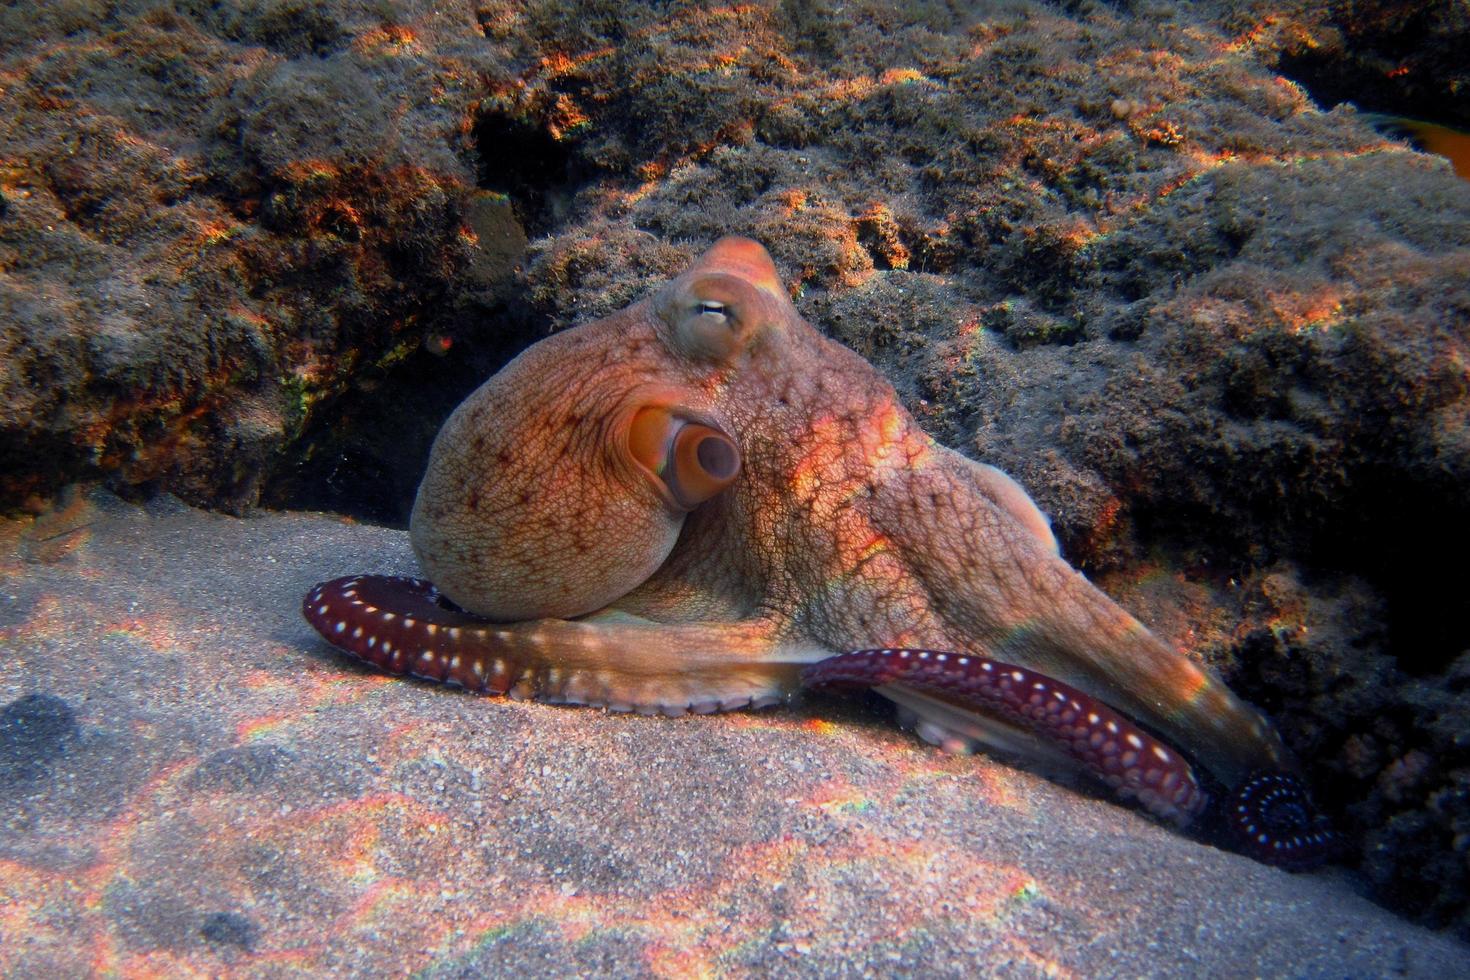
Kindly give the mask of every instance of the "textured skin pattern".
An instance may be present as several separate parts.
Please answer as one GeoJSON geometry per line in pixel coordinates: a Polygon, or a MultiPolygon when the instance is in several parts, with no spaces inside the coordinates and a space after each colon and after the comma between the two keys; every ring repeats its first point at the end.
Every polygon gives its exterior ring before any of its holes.
{"type": "MultiPolygon", "coordinates": [[[[1045,518],[1011,478],[933,442],[901,406],[893,389],[865,360],[814,330],[794,310],[763,247],[746,239],[726,238],[655,295],[604,319],[550,337],[531,347],[468,398],[440,431],[413,511],[411,539],[425,573],[454,606],[480,617],[471,648],[448,645],[449,629],[471,630],[427,583],[403,590],[436,632],[406,633],[390,587],[364,576],[371,603],[339,579],[306,597],[306,615],[330,640],[387,669],[547,700],[668,713],[767,704],[799,688],[802,666],[875,643],[952,652],[1021,667],[1139,722],[1231,787],[1257,771],[1283,768],[1282,748],[1272,729],[1219,682],[1162,642],[1061,559],[1045,518]],[[660,455],[685,424],[714,435],[721,470],[738,453],[739,474],[672,474],[676,467],[699,467],[698,453],[660,455]],[[400,658],[361,646],[374,633],[406,647],[400,658]],[[653,436],[629,434],[650,417],[653,436]],[[703,488],[695,502],[679,486],[703,488]]],[[[979,702],[962,707],[983,728],[992,713],[979,702]]],[[[897,701],[907,691],[901,678],[879,688],[897,701]]],[[[953,722],[952,704],[932,724],[953,722]]]]}

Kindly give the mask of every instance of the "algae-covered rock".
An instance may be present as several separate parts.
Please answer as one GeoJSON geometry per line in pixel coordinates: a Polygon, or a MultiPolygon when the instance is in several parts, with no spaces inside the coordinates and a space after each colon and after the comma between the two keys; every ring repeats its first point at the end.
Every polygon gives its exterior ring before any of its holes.
{"type": "Polygon", "coordinates": [[[7,204],[0,226],[0,392],[0,496],[8,508],[78,478],[105,476],[122,490],[164,487],[230,510],[252,506],[286,449],[318,418],[318,407],[364,376],[411,356],[431,332],[460,329],[460,276],[478,256],[463,204],[476,193],[474,160],[460,131],[495,59],[486,47],[443,58],[432,52],[444,40],[429,9],[398,8],[416,30],[385,19],[389,10],[279,3],[163,7],[141,4],[50,6],[42,17],[15,6],[1,14],[7,84],[0,91],[0,181],[7,204]]]}

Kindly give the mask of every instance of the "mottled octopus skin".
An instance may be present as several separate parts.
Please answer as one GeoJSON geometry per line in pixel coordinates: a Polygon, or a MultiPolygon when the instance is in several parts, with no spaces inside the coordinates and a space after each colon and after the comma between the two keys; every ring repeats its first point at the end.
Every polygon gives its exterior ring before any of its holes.
{"type": "MultiPolygon", "coordinates": [[[[1226,687],[1155,636],[1060,558],[1048,522],[1013,479],[936,443],[919,428],[876,369],[799,318],[762,246],[727,237],[656,294],[613,315],[540,340],[491,378],[456,410],[438,434],[412,514],[410,539],[429,582],[364,575],[322,584],[304,602],[305,615],[328,640],[381,667],[493,693],[670,714],[774,703],[801,688],[803,668],[855,649],[843,670],[896,649],[939,651],[1013,667],[1099,707],[1098,718],[1127,719],[1148,747],[1185,755],[1227,788],[1290,765],[1273,730],[1226,687]]],[[[1016,721],[983,697],[937,695],[931,677],[900,671],[876,686],[957,744],[1015,741],[1016,721]]],[[[1115,775],[1138,796],[1149,770],[1118,762],[1115,775]]],[[[1190,801],[1153,806],[1160,816],[1180,820],[1199,807],[1190,801]]],[[[1031,724],[1022,734],[1053,755],[1054,735],[1031,724]]]]}

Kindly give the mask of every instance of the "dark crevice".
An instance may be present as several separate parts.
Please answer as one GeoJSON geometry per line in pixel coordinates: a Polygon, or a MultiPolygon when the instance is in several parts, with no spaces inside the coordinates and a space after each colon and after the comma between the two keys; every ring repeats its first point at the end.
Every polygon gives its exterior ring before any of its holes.
{"type": "Polygon", "coordinates": [[[1450,511],[1442,500],[1408,500],[1401,489],[1384,495],[1373,517],[1365,521],[1352,553],[1334,556],[1359,572],[1385,599],[1387,606],[1388,649],[1395,652],[1399,668],[1414,676],[1439,674],[1470,647],[1470,621],[1451,612],[1464,604],[1463,577],[1445,572],[1446,564],[1470,549],[1470,513],[1450,511]]]}
{"type": "Polygon", "coordinates": [[[1281,500],[1264,501],[1230,522],[1202,507],[1138,505],[1132,516],[1142,541],[1186,541],[1212,559],[1210,565],[1236,576],[1246,576],[1249,566],[1266,567],[1283,558],[1300,564],[1303,569],[1358,577],[1385,601],[1386,649],[1394,652],[1399,669],[1416,678],[1440,674],[1470,648],[1470,620],[1448,613],[1463,604],[1463,578],[1443,572],[1443,563],[1470,551],[1470,511],[1447,503],[1450,497],[1429,492],[1410,493],[1400,484],[1362,474],[1352,502],[1328,515],[1309,512],[1283,513],[1281,500]],[[1228,565],[1230,556],[1249,556],[1249,563],[1233,569],[1228,565]],[[1275,541],[1274,549],[1260,545],[1261,541],[1275,541]]]}
{"type": "Polygon", "coordinates": [[[478,159],[477,183],[481,189],[507,195],[526,232],[532,238],[548,234],[559,222],[581,177],[574,152],[575,144],[555,137],[547,127],[497,112],[488,112],[482,115],[473,133],[478,159]]]}
{"type": "Polygon", "coordinates": [[[1402,116],[1465,129],[1470,128],[1470,70],[1465,59],[1466,20],[1448,0],[1367,0],[1363,2],[1334,4],[1326,21],[1336,32],[1313,43],[1282,51],[1274,68],[1283,75],[1301,84],[1318,104],[1328,108],[1348,101],[1364,111],[1402,116]]]}
{"type": "MultiPolygon", "coordinates": [[[[525,304],[515,270],[522,264],[528,239],[555,233],[583,176],[576,161],[574,142],[555,137],[548,125],[499,112],[485,112],[474,129],[479,195],[465,202],[462,217],[479,242],[477,255],[439,307],[425,311],[431,318],[416,349],[387,367],[360,369],[347,390],[312,408],[309,424],[263,490],[262,503],[267,507],[334,511],[378,524],[405,527],[434,436],[446,418],[465,397],[533,340],[547,332],[546,320],[525,304]]],[[[409,286],[422,277],[414,263],[393,263],[392,274],[409,286]]]]}
{"type": "Polygon", "coordinates": [[[443,421],[467,395],[517,353],[535,333],[534,327],[504,311],[484,315],[478,329],[429,336],[420,348],[387,371],[363,374],[347,391],[313,413],[313,419],[262,491],[262,504],[268,508],[334,511],[377,524],[405,527],[434,436],[443,421]]]}
{"type": "Polygon", "coordinates": [[[1361,111],[1386,114],[1427,121],[1464,129],[1470,126],[1464,106],[1430,87],[1398,83],[1398,79],[1388,79],[1379,71],[1365,70],[1354,63],[1323,57],[1313,53],[1298,55],[1284,55],[1275,67],[1280,74],[1302,85],[1316,103],[1326,109],[1349,102],[1361,111]]]}

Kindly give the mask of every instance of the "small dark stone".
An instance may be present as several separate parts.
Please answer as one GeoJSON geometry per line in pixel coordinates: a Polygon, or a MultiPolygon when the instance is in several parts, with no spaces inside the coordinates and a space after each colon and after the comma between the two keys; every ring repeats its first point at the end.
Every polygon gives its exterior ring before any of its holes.
{"type": "Polygon", "coordinates": [[[0,784],[32,780],[46,773],[51,763],[65,752],[66,745],[76,734],[77,726],[73,710],[64,700],[49,694],[37,693],[23,696],[0,709],[0,784]]]}
{"type": "Polygon", "coordinates": [[[216,912],[207,917],[200,931],[204,939],[214,943],[236,946],[247,951],[252,951],[258,939],[259,933],[258,927],[244,916],[230,912],[216,912]]]}

